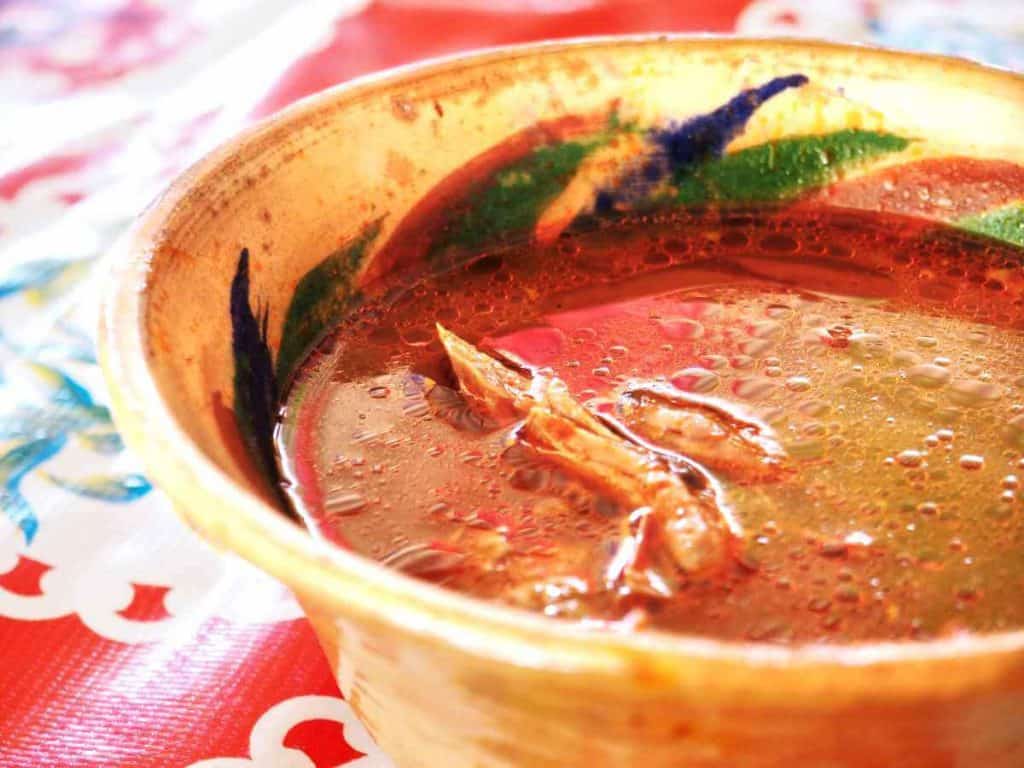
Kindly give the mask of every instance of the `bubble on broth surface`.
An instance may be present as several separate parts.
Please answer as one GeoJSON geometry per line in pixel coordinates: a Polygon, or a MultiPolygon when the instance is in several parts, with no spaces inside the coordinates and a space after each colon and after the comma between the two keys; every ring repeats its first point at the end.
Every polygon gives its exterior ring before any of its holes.
{"type": "MultiPolygon", "coordinates": [[[[780,643],[929,639],[954,631],[991,631],[1023,626],[1024,521],[1019,477],[1024,470],[1024,379],[1019,368],[1024,325],[1019,283],[1007,278],[998,291],[965,277],[948,278],[954,292],[939,285],[953,266],[966,276],[1020,263],[1017,250],[993,242],[965,241],[917,220],[847,212],[841,214],[806,207],[733,216],[658,216],[565,235],[549,250],[520,245],[395,292],[386,282],[367,288],[362,310],[345,319],[301,372],[289,395],[278,446],[296,472],[287,491],[317,531],[420,579],[564,620],[592,619],[725,639],[780,643]],[[725,406],[772,436],[784,452],[783,471],[768,481],[750,465],[708,464],[666,446],[674,421],[648,433],[693,484],[708,483],[745,532],[731,561],[718,573],[693,578],[660,566],[657,530],[628,539],[624,527],[632,511],[517,438],[518,422],[492,423],[462,393],[433,330],[439,320],[488,353],[505,351],[516,366],[538,380],[561,379],[576,400],[613,427],[619,396],[632,385],[658,385],[683,398],[725,406]],[[607,567],[626,543],[649,548],[651,578],[608,588],[607,567]]],[[[685,420],[705,426],[698,453],[727,442],[727,431],[685,420]]]]}

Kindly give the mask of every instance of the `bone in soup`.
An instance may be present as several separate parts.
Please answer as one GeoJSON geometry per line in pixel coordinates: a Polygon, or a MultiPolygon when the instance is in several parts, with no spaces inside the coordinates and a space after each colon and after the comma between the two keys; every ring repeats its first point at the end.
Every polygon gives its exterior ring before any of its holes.
{"type": "Polygon", "coordinates": [[[460,266],[382,279],[305,361],[289,390],[278,431],[279,458],[294,507],[316,534],[419,578],[471,595],[555,616],[628,630],[650,628],[724,639],[789,643],[916,639],[1024,625],[1024,539],[1019,486],[1024,467],[1024,373],[1019,364],[1024,325],[1017,249],[911,218],[797,205],[788,209],[624,219],[541,246],[528,243],[480,253],[460,266]]]}

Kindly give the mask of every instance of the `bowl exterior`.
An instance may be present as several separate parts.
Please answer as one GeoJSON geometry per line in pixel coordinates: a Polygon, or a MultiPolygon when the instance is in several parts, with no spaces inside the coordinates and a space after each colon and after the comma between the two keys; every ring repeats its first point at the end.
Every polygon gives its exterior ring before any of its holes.
{"type": "Polygon", "coordinates": [[[1019,634],[914,645],[835,649],[725,645],[683,638],[615,637],[487,606],[416,583],[311,539],[282,517],[272,445],[275,400],[310,344],[382,274],[473,249],[484,238],[547,238],[598,210],[600,193],[620,207],[648,204],[654,193],[676,205],[777,204],[808,198],[845,206],[910,213],[1024,244],[1024,142],[1017,141],[1024,107],[1022,78],[955,61],[806,42],[654,38],[597,40],[513,48],[380,75],[314,97],[251,129],[195,166],[152,206],[111,260],[112,280],[101,322],[101,352],[118,424],[187,523],[217,546],[236,551],[291,586],[308,614],[349,701],[399,767],[709,766],[849,768],[1024,765],[1024,641],[1019,634]],[[657,189],[630,184],[629,168],[655,158],[657,189]],[[513,187],[512,210],[477,203],[513,187]]]}

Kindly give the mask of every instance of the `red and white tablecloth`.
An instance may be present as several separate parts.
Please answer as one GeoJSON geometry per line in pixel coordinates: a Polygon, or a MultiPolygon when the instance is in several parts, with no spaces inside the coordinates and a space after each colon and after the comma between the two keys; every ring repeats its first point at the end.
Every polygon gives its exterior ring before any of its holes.
{"type": "Polygon", "coordinates": [[[163,495],[152,489],[110,422],[92,340],[97,299],[104,282],[100,256],[139,210],[189,162],[248,123],[306,94],[369,71],[458,50],[556,37],[625,32],[688,31],[806,34],[957,53],[1020,69],[1024,59],[1024,4],[1003,2],[844,0],[633,0],[627,3],[604,0],[313,0],[296,4],[286,0],[0,0],[0,766],[175,766],[286,768],[381,768],[390,765],[343,702],[309,627],[287,590],[239,560],[216,554],[176,521],[163,495]]]}

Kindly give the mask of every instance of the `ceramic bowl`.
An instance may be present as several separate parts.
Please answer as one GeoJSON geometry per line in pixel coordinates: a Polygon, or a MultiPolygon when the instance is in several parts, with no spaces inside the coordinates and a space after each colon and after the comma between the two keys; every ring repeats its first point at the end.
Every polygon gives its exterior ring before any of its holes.
{"type": "Polygon", "coordinates": [[[401,768],[645,766],[994,767],[1024,765],[1024,632],[908,643],[785,647],[642,632],[631,635],[589,629],[480,602],[408,578],[313,539],[282,513],[271,442],[275,400],[304,352],[372,279],[440,250],[472,246],[455,219],[471,210],[487,238],[538,237],[602,206],[595,192],[638,158],[655,158],[675,204],[784,203],[815,196],[837,205],[911,213],[1020,243],[1024,237],[1024,78],[961,61],[812,42],[653,37],[592,39],[487,51],[382,73],[318,94],[253,127],[200,161],[150,207],[118,250],[103,313],[100,347],[118,426],[187,523],[216,546],[237,552],[291,587],[309,616],[346,698],[381,746],[401,768]],[[507,207],[473,207],[498,185],[513,190],[507,207]],[[655,146],[667,130],[675,143],[655,146]]]}

